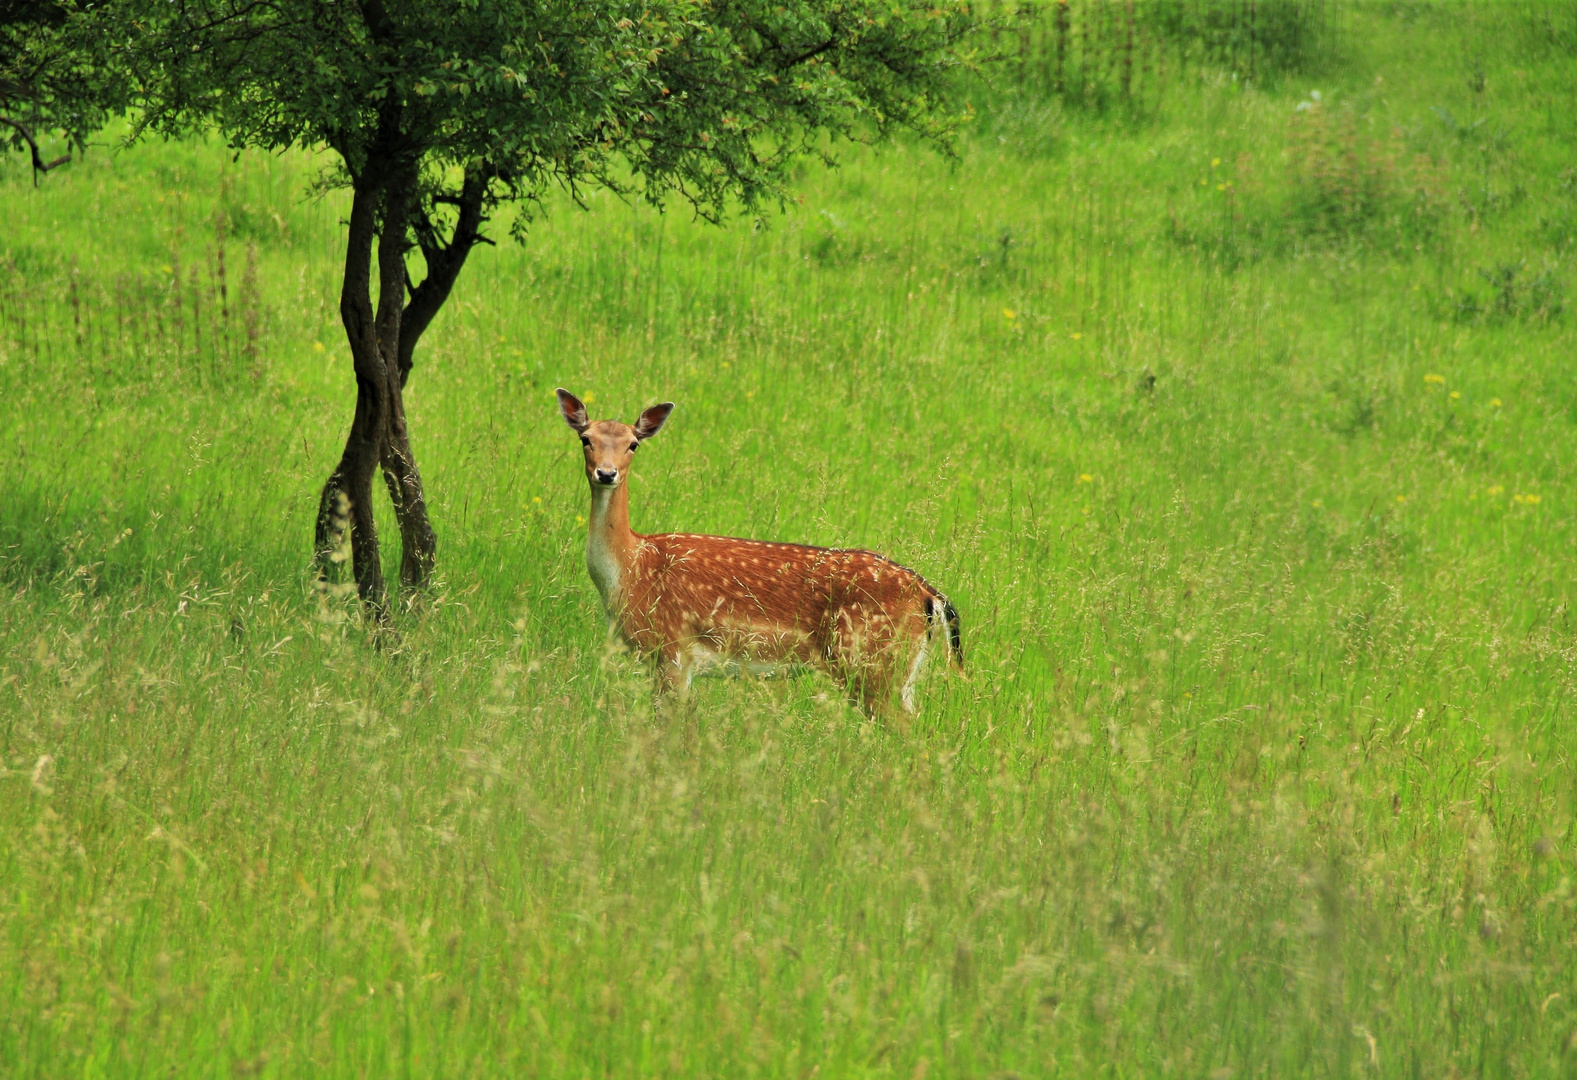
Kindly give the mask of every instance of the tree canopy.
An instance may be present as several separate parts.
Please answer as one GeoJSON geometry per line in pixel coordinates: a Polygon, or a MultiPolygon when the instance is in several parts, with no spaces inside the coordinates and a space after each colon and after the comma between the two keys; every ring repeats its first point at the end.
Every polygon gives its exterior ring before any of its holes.
{"type": "Polygon", "coordinates": [[[101,33],[97,19],[102,5],[74,0],[0,0],[0,130],[0,144],[28,151],[35,177],[71,160],[69,153],[47,161],[39,141],[51,132],[63,135],[70,151],[80,151],[111,115],[126,105],[126,86],[110,47],[111,38],[101,33]]]}
{"type": "Polygon", "coordinates": [[[340,154],[351,182],[396,139],[433,171],[486,161],[498,175],[501,197],[531,196],[547,182],[593,182],[659,199],[675,192],[715,214],[733,197],[750,204],[776,191],[784,165],[804,152],[820,153],[828,137],[880,137],[896,126],[940,136],[951,119],[940,109],[969,19],[960,8],[911,3],[663,0],[546,1],[484,0],[438,5],[412,0],[275,0],[189,0],[178,8],[148,3],[136,31],[143,125],[171,135],[214,126],[237,148],[327,145],[340,154]]]}
{"type": "Polygon", "coordinates": [[[781,196],[786,166],[805,155],[826,159],[838,139],[879,139],[900,128],[942,140],[952,128],[946,97],[971,20],[962,6],[867,0],[469,0],[440,4],[417,0],[122,0],[117,43],[131,66],[141,113],[140,130],[175,135],[215,128],[237,149],[328,146],[339,155],[338,181],[353,190],[341,306],[358,382],[357,412],[341,463],[323,490],[317,548],[326,566],[348,526],[356,580],[364,599],[381,607],[384,594],[370,504],[371,477],[381,463],[404,538],[403,580],[418,585],[431,571],[436,545],[406,428],[402,396],[417,343],[446,298],[490,214],[503,202],[522,204],[517,230],[547,188],[601,186],[660,205],[679,197],[708,219],[781,196]],[[419,250],[426,273],[413,282],[405,255],[419,250]]]}

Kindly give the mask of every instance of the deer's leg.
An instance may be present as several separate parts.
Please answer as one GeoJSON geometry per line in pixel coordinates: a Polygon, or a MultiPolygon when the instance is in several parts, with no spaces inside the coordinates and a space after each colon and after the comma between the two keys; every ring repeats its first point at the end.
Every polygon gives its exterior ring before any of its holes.
{"type": "Polygon", "coordinates": [[[896,712],[893,703],[894,678],[890,666],[879,662],[869,662],[860,669],[849,686],[850,698],[868,718],[875,720],[885,720],[893,717],[896,712]]]}
{"type": "Polygon", "coordinates": [[[893,675],[890,655],[872,638],[871,627],[858,611],[845,607],[836,614],[827,649],[827,671],[843,686],[850,701],[868,717],[874,719],[884,718],[892,712],[893,675]]]}
{"type": "Polygon", "coordinates": [[[926,642],[921,642],[913,660],[908,667],[908,677],[904,681],[904,689],[899,690],[899,699],[904,705],[904,711],[912,716],[915,712],[915,684],[919,682],[919,675],[926,670],[926,642]]]}
{"type": "Polygon", "coordinates": [[[917,711],[915,700],[915,688],[924,670],[928,657],[930,641],[929,633],[919,637],[913,652],[913,657],[908,666],[908,673],[900,692],[900,698],[904,711],[913,716],[917,711]]]}
{"type": "Polygon", "coordinates": [[[681,643],[663,646],[657,653],[654,660],[655,666],[657,697],[662,698],[671,696],[682,702],[687,700],[691,679],[693,675],[693,651],[681,643]]]}

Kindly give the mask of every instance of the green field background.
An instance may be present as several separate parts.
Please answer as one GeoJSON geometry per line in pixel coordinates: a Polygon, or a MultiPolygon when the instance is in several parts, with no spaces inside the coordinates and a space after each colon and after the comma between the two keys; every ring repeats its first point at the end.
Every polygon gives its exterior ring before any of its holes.
{"type": "Polygon", "coordinates": [[[1206,63],[1151,72],[1148,98],[1056,93],[1006,67],[975,89],[956,160],[912,143],[842,150],[839,170],[803,170],[789,205],[718,227],[596,194],[537,207],[524,243],[478,249],[418,353],[406,399],[439,540],[439,584],[377,632],[308,566],[317,492],[338,457],[355,393],[337,310],[344,195],[311,196],[328,156],[233,154],[217,142],[102,147],[35,184],[18,154],[0,174],[0,1076],[1012,1077],[1571,1076],[1577,1069],[1577,781],[1570,573],[1577,438],[1571,259],[1577,236],[1577,18],[1569,4],[1344,5],[1329,55],[1251,79],[1206,63]],[[877,549],[925,574],[961,609],[968,672],[928,679],[914,719],[867,721],[823,677],[699,683],[688,708],[654,711],[649,675],[610,641],[583,560],[586,483],[551,391],[562,384],[624,421],[659,399],[679,406],[631,480],[634,526],[877,549]]]}

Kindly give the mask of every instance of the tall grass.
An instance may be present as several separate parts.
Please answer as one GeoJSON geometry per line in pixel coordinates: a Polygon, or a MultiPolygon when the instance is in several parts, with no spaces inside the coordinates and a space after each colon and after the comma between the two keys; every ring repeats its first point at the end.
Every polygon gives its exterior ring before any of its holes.
{"type": "Polygon", "coordinates": [[[195,142],[92,155],[33,190],[20,160],[0,180],[10,220],[0,265],[0,1059],[8,1075],[725,1075],[1566,1075],[1574,1059],[1573,637],[1569,575],[1577,406],[1565,293],[1576,206],[1570,54],[1531,36],[1523,7],[1344,6],[1342,63],[1304,82],[1178,76],[1141,119],[1048,96],[984,110],[956,165],[913,146],[849,154],[838,173],[802,176],[803,202],[778,219],[719,230],[604,199],[552,207],[524,245],[479,251],[418,357],[407,404],[439,534],[442,583],[378,636],[307,570],[316,491],[339,450],[353,395],[335,304],[343,203],[301,198],[320,163],[306,155],[239,159],[195,142]],[[654,715],[647,674],[608,641],[582,561],[586,492],[550,391],[561,383],[622,418],[661,396],[680,407],[632,480],[635,525],[878,548],[923,572],[961,606],[971,672],[931,681],[912,725],[868,724],[820,678],[704,684],[688,712],[654,715]]]}
{"type": "Polygon", "coordinates": [[[1247,85],[1274,86],[1289,77],[1322,73],[1340,64],[1349,3],[1341,0],[1046,0],[1023,3],[987,3],[972,5],[985,25],[981,88],[1000,112],[1007,101],[1053,98],[1090,112],[1120,112],[1132,118],[1149,114],[1181,83],[1222,80],[1231,88],[1247,85]]]}

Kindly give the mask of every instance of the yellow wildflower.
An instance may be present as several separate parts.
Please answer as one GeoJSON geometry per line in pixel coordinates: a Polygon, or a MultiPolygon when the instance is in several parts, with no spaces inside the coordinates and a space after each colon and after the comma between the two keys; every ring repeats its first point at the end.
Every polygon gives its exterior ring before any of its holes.
{"type": "Polygon", "coordinates": [[[1453,390],[1449,393],[1449,397],[1454,400],[1458,399],[1462,396],[1460,391],[1453,390]]]}
{"type": "Polygon", "coordinates": [[[1432,373],[1424,375],[1424,382],[1427,384],[1442,385],[1446,382],[1444,376],[1432,373]]]}
{"type": "Polygon", "coordinates": [[[1504,486],[1496,484],[1491,486],[1487,490],[1487,495],[1492,497],[1501,495],[1504,491],[1504,486]]]}
{"type": "Polygon", "coordinates": [[[1498,408],[1502,406],[1502,399],[1495,397],[1488,402],[1491,407],[1498,408]]]}
{"type": "Polygon", "coordinates": [[[1077,482],[1080,483],[1093,483],[1093,475],[1086,473],[1084,473],[1079,475],[1077,482]]]}

